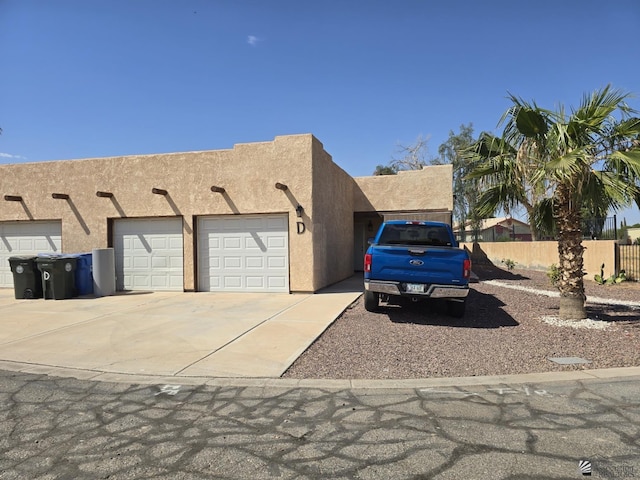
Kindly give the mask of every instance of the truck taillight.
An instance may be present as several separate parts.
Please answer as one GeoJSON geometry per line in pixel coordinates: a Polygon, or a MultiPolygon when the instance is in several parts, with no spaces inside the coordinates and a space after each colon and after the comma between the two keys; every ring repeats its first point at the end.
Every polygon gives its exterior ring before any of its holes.
{"type": "Polygon", "coordinates": [[[466,258],[463,262],[463,278],[467,279],[470,278],[471,274],[471,260],[466,258]]]}
{"type": "Polygon", "coordinates": [[[372,260],[372,255],[370,254],[365,254],[364,259],[364,271],[367,272],[371,272],[372,260]]]}

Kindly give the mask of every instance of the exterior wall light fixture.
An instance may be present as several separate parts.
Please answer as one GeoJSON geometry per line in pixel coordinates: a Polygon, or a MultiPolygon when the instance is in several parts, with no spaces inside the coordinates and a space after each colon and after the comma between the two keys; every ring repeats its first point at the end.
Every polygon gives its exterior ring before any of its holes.
{"type": "Polygon", "coordinates": [[[212,192],[224,194],[226,191],[223,187],[213,186],[211,186],[211,190],[212,192]]]}
{"type": "Polygon", "coordinates": [[[98,191],[96,193],[97,198],[98,197],[107,198],[111,198],[113,197],[113,193],[112,192],[98,191]]]}
{"type": "Polygon", "coordinates": [[[279,183],[279,182],[275,184],[275,188],[280,190],[284,191],[288,190],[288,186],[285,184],[279,183]]]}
{"type": "Polygon", "coordinates": [[[167,190],[153,187],[155,188],[152,188],[152,193],[155,194],[166,196],[168,194],[167,190]]]}
{"type": "Polygon", "coordinates": [[[69,199],[69,195],[68,194],[58,193],[53,193],[52,196],[53,199],[60,199],[67,200],[69,199]]]}
{"type": "Polygon", "coordinates": [[[296,216],[300,218],[301,218],[304,212],[304,209],[299,203],[296,208],[296,216]]]}
{"type": "Polygon", "coordinates": [[[7,201],[11,201],[22,202],[23,200],[22,196],[12,195],[4,195],[4,200],[7,201]]]}

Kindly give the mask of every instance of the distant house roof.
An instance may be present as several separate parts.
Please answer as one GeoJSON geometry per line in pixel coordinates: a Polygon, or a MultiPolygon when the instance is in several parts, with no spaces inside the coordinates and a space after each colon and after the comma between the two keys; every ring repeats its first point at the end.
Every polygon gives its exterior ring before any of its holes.
{"type": "MultiPolygon", "coordinates": [[[[514,224],[520,227],[529,228],[529,224],[526,223],[511,217],[498,217],[496,218],[491,218],[482,220],[480,227],[480,231],[488,230],[492,228],[497,226],[501,226],[505,228],[511,228],[514,224]]],[[[465,231],[469,232],[473,232],[471,220],[470,221],[465,222],[465,231]]],[[[455,224],[453,228],[454,232],[460,232],[459,224],[455,224]]]]}

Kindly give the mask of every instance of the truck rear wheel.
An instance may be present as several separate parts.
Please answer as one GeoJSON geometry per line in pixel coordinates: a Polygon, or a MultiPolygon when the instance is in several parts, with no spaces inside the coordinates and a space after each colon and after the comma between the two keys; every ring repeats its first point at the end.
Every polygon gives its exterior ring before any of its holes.
{"type": "Polygon", "coordinates": [[[370,311],[368,312],[373,312],[377,311],[379,304],[379,295],[378,293],[365,290],[364,295],[364,302],[365,310],[370,311]]]}
{"type": "Polygon", "coordinates": [[[447,307],[448,305],[448,312],[451,316],[459,318],[463,317],[465,313],[466,305],[466,301],[459,302],[457,301],[449,301],[447,307]]]}

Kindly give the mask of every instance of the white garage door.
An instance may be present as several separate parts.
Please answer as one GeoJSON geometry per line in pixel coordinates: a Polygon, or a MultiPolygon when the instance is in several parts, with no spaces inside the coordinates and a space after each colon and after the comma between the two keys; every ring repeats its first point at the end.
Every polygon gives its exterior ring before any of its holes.
{"type": "Polygon", "coordinates": [[[146,290],[159,291],[166,290],[183,291],[183,249],[182,218],[160,218],[158,219],[119,219],[114,221],[114,248],[116,264],[116,290],[146,290]]]}
{"type": "Polygon", "coordinates": [[[31,255],[41,253],[61,253],[61,221],[55,221],[43,222],[37,221],[31,222],[0,222],[0,287],[13,287],[13,277],[8,259],[13,256],[20,255],[31,255]]]}
{"type": "Polygon", "coordinates": [[[263,215],[259,216],[239,215],[233,216],[203,217],[199,219],[198,229],[199,287],[201,291],[289,292],[288,246],[288,217],[284,215],[263,215]]]}

